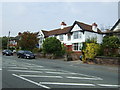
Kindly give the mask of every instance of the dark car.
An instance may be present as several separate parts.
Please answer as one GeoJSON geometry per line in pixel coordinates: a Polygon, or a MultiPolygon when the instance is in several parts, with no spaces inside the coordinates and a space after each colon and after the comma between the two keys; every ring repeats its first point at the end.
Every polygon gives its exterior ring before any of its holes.
{"type": "Polygon", "coordinates": [[[13,55],[13,52],[10,50],[3,50],[2,53],[4,55],[9,56],[13,55]]]}
{"type": "Polygon", "coordinates": [[[27,51],[21,50],[17,52],[18,59],[19,58],[31,59],[35,59],[35,55],[30,51],[27,51]]]}

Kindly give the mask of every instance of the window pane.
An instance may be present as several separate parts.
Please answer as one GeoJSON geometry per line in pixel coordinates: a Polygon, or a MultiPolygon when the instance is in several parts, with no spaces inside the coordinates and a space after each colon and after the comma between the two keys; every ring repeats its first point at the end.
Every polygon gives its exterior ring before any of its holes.
{"type": "Polygon", "coordinates": [[[63,40],[63,35],[59,35],[59,38],[62,42],[63,40]]]}
{"type": "Polygon", "coordinates": [[[78,32],[74,32],[74,39],[78,39],[78,32]]]}

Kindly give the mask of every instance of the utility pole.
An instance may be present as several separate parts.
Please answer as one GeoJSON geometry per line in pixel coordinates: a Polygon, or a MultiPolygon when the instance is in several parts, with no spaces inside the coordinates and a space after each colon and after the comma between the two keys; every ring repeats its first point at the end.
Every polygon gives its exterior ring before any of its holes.
{"type": "Polygon", "coordinates": [[[7,48],[8,50],[9,48],[9,44],[10,36],[10,32],[9,30],[8,37],[7,48]]]}

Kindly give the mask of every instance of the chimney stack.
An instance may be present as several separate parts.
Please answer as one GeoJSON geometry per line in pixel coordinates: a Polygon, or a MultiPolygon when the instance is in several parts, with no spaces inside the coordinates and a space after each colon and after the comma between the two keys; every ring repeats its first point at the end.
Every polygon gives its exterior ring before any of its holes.
{"type": "Polygon", "coordinates": [[[92,25],[92,30],[96,32],[97,32],[97,25],[98,24],[94,23],[92,25]]]}
{"type": "Polygon", "coordinates": [[[61,22],[61,29],[63,29],[66,25],[66,23],[65,22],[61,22]]]}

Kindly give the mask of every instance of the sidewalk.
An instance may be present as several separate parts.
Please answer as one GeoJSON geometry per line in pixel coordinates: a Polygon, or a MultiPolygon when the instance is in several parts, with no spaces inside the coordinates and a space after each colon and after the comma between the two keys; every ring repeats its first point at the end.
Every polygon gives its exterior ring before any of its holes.
{"type": "Polygon", "coordinates": [[[86,64],[79,60],[75,61],[68,61],[67,63],[71,64],[72,66],[81,67],[81,66],[84,67],[94,69],[104,70],[105,69],[112,71],[114,71],[118,72],[118,71],[120,67],[120,66],[106,65],[92,64],[86,64]]]}

